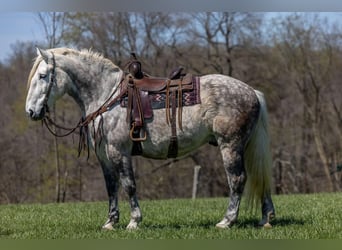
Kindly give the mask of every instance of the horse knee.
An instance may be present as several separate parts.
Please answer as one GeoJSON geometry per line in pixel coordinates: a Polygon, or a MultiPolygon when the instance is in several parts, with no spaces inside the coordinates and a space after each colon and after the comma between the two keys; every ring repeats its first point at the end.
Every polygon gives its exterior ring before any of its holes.
{"type": "Polygon", "coordinates": [[[132,180],[128,178],[124,178],[123,180],[122,178],[122,185],[124,190],[130,197],[134,195],[135,195],[136,191],[136,186],[133,180],[132,180]]]}

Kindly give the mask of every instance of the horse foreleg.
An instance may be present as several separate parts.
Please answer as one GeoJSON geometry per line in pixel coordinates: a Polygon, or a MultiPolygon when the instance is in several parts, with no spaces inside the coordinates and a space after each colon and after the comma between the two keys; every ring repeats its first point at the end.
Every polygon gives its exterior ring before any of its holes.
{"type": "Polygon", "coordinates": [[[119,175],[116,167],[115,169],[112,165],[105,163],[106,162],[100,160],[106,184],[106,187],[109,199],[109,205],[108,218],[102,228],[105,229],[112,230],[114,229],[114,225],[118,223],[119,221],[118,195],[119,183],[119,175]]]}
{"type": "Polygon", "coordinates": [[[221,228],[228,228],[232,226],[236,221],[238,217],[239,209],[241,198],[246,180],[246,176],[244,167],[243,162],[243,157],[241,152],[228,144],[220,145],[223,161],[224,167],[227,175],[229,188],[230,188],[230,195],[229,205],[227,209],[226,213],[224,217],[220,222],[216,224],[216,227],[221,228]]]}
{"type": "Polygon", "coordinates": [[[136,196],[136,186],[134,174],[132,166],[131,158],[129,157],[123,157],[123,167],[120,171],[120,177],[122,185],[126,193],[127,193],[129,197],[129,201],[131,209],[131,218],[129,224],[127,225],[127,229],[136,229],[138,228],[138,224],[142,221],[142,216],[137,197],[136,196]]]}
{"type": "Polygon", "coordinates": [[[102,227],[103,229],[112,230],[113,230],[115,225],[119,223],[119,214],[118,205],[118,201],[117,197],[113,196],[109,196],[109,207],[108,218],[107,220],[102,227]]]}

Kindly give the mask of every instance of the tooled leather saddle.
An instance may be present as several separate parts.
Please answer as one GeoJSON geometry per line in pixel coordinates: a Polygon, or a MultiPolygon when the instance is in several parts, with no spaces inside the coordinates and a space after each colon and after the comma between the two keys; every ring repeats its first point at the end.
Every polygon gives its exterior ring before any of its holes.
{"type": "Polygon", "coordinates": [[[199,77],[189,74],[183,73],[183,67],[179,67],[172,71],[169,77],[153,77],[143,72],[141,67],[141,63],[137,59],[134,53],[131,53],[132,59],[126,65],[126,76],[121,86],[121,90],[127,93],[121,101],[121,106],[127,108],[127,115],[126,119],[130,126],[130,137],[133,142],[132,155],[138,155],[142,154],[142,148],[141,143],[147,139],[147,133],[145,129],[145,124],[148,120],[153,118],[153,109],[165,109],[166,119],[167,125],[171,126],[171,135],[167,158],[177,158],[178,152],[177,127],[176,123],[177,109],[178,107],[178,126],[182,131],[182,107],[201,103],[199,87],[199,77]]]}

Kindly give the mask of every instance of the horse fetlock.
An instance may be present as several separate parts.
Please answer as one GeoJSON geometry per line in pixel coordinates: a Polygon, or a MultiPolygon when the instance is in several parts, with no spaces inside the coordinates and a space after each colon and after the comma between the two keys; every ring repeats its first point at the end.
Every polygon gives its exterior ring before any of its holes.
{"type": "Polygon", "coordinates": [[[114,211],[114,212],[109,214],[109,216],[107,220],[102,227],[104,229],[109,230],[113,230],[115,226],[115,225],[119,223],[119,211],[114,211]]]}
{"type": "Polygon", "coordinates": [[[131,221],[133,220],[137,222],[138,223],[142,221],[142,215],[140,210],[139,207],[136,208],[131,211],[131,221]]]}
{"type": "Polygon", "coordinates": [[[271,211],[269,211],[265,216],[264,215],[262,219],[258,224],[258,226],[265,228],[272,228],[272,225],[270,223],[273,218],[274,220],[275,214],[273,210],[271,211]]]}

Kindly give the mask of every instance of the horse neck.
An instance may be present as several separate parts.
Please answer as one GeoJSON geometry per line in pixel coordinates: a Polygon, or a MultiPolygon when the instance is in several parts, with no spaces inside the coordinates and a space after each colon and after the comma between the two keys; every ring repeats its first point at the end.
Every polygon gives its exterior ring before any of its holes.
{"type": "Polygon", "coordinates": [[[73,97],[80,107],[85,116],[86,115],[96,110],[109,98],[116,86],[120,83],[123,72],[119,68],[114,66],[112,67],[102,67],[98,64],[102,62],[97,62],[91,63],[87,61],[79,59],[80,60],[73,60],[65,61],[62,67],[69,76],[71,80],[71,84],[67,89],[68,94],[73,97]]]}

